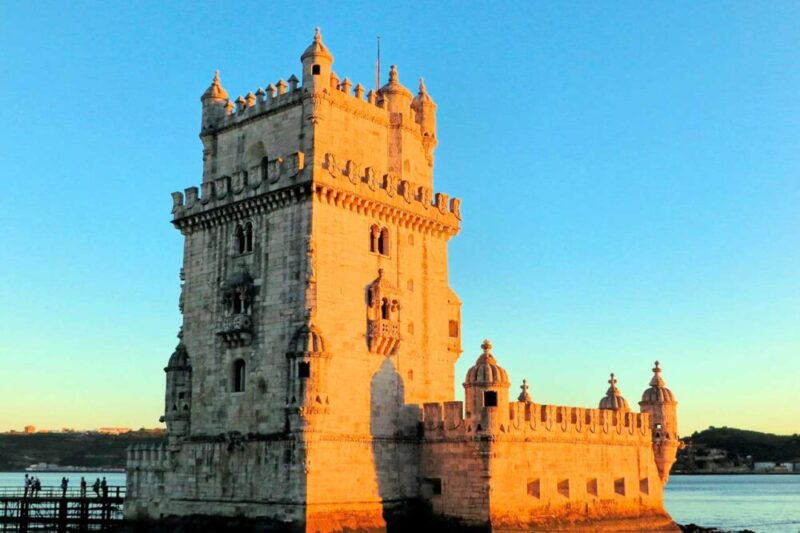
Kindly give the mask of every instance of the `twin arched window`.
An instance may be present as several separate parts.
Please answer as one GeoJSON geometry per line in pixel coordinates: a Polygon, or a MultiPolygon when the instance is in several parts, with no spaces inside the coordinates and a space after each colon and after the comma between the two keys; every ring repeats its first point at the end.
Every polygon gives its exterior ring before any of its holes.
{"type": "Polygon", "coordinates": [[[382,228],[376,225],[372,225],[370,229],[370,251],[381,255],[388,256],[390,248],[389,237],[389,230],[384,227],[382,228]]]}
{"type": "Polygon", "coordinates": [[[253,251],[253,223],[248,222],[243,225],[238,223],[235,230],[235,249],[236,253],[241,254],[251,252],[253,251]]]}

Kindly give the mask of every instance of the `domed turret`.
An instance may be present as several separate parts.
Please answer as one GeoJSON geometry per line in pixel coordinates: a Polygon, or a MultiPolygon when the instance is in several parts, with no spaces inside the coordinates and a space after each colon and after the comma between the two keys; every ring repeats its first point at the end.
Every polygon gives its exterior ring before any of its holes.
{"type": "Polygon", "coordinates": [[[399,75],[396,65],[391,65],[389,75],[389,82],[379,89],[380,94],[383,99],[388,110],[393,113],[400,113],[407,117],[411,110],[412,93],[404,86],[399,81],[399,75]]]}
{"type": "Polygon", "coordinates": [[[599,403],[599,408],[602,409],[615,410],[624,412],[630,410],[629,404],[622,395],[618,387],[616,386],[617,380],[614,373],[611,373],[608,382],[610,386],[606,392],[606,396],[601,399],[599,403]]]}
{"type": "Polygon", "coordinates": [[[221,119],[225,117],[232,105],[227,92],[222,86],[220,81],[219,70],[216,70],[211,84],[201,97],[202,109],[201,136],[209,130],[213,130],[221,119]]]}
{"type": "Polygon", "coordinates": [[[216,70],[211,84],[201,97],[201,102],[205,103],[208,102],[218,102],[227,103],[229,96],[226,90],[222,87],[219,74],[219,70],[216,70]]]}
{"type": "Polygon", "coordinates": [[[314,38],[312,42],[306,49],[301,56],[301,60],[303,65],[303,87],[313,91],[317,90],[321,91],[327,88],[330,84],[331,68],[334,58],[329,50],[322,41],[320,29],[316,27],[314,38]]]}
{"type": "MultiPolygon", "coordinates": [[[[191,411],[191,374],[192,370],[188,353],[181,339],[169,359],[168,364],[164,369],[166,376],[165,411],[161,419],[166,425],[168,441],[173,445],[183,438],[189,435],[191,411]]],[[[179,339],[183,336],[179,332],[179,339]]]]}
{"type": "Polygon", "coordinates": [[[424,83],[423,78],[420,78],[418,93],[414,98],[411,104],[411,107],[415,114],[415,120],[420,126],[420,130],[423,136],[423,143],[429,164],[433,164],[433,151],[436,147],[437,143],[436,136],[436,105],[428,93],[424,83]]]}
{"type": "Polygon", "coordinates": [[[650,387],[643,392],[642,399],[639,403],[642,413],[650,414],[650,425],[652,433],[654,454],[661,479],[666,483],[670,469],[676,458],[677,450],[682,446],[678,437],[677,414],[677,402],[673,393],[665,386],[665,382],[661,376],[660,362],[656,361],[653,370],[654,376],[649,383],[650,387]]]}
{"type": "Polygon", "coordinates": [[[287,355],[289,370],[287,397],[287,409],[291,430],[299,430],[303,428],[320,427],[319,415],[327,413],[328,399],[326,383],[329,353],[325,351],[325,342],[321,331],[313,322],[313,314],[310,309],[305,324],[299,327],[289,344],[287,355]]]}
{"type": "Polygon", "coordinates": [[[483,352],[478,358],[473,366],[468,370],[464,384],[467,417],[480,418],[484,408],[497,408],[498,413],[508,413],[508,394],[510,383],[507,372],[499,365],[491,352],[492,348],[491,342],[487,339],[481,345],[483,352]]]}
{"type": "Polygon", "coordinates": [[[676,403],[673,393],[665,386],[665,382],[661,376],[661,370],[659,361],[655,361],[655,367],[652,369],[654,373],[653,377],[649,383],[650,387],[644,391],[640,404],[645,403],[651,404],[660,403],[676,403]]]}

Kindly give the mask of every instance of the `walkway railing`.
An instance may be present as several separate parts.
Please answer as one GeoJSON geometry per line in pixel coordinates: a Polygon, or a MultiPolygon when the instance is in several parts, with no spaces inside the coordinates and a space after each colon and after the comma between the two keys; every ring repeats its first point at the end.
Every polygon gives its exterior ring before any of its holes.
{"type": "Polygon", "coordinates": [[[46,486],[37,491],[27,490],[23,487],[0,487],[0,531],[19,531],[42,530],[62,532],[78,530],[100,530],[107,529],[123,519],[124,486],[108,486],[105,491],[101,487],[97,495],[89,485],[84,493],[79,487],[69,488],[65,491],[58,486],[46,486]]]}

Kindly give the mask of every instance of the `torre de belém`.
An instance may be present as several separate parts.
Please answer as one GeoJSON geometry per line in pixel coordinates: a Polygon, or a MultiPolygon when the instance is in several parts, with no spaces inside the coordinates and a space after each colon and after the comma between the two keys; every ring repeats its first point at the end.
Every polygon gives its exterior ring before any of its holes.
{"type": "Polygon", "coordinates": [[[180,341],[166,368],[166,442],[158,447],[134,447],[128,452],[126,515],[133,519],[198,516],[239,517],[300,532],[391,529],[414,514],[491,531],[678,531],[663,506],[663,491],[678,448],[675,398],[665,386],[658,364],[636,412],[632,412],[613,379],[598,409],[540,404],[532,399],[524,382],[517,401],[509,401],[511,381],[486,340],[463,382],[465,401],[454,401],[455,364],[462,351],[460,301],[448,282],[447,245],[460,229],[460,201],[432,189],[437,107],[421,80],[416,96],[401,84],[394,65],[384,86],[371,92],[332,72],[333,56],[318,33],[302,55],[302,81],[293,76],[231,102],[217,75],[202,97],[203,176],[201,186],[173,193],[173,224],[185,238],[180,306],[183,317],[180,341]]]}

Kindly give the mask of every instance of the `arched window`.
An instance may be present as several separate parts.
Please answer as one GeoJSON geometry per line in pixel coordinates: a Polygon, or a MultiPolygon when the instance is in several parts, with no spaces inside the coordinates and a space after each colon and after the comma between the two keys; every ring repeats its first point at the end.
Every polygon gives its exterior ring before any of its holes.
{"type": "Polygon", "coordinates": [[[312,75],[319,75],[321,69],[319,64],[314,64],[312,67],[312,75]]]}
{"type": "Polygon", "coordinates": [[[233,364],[233,392],[243,392],[245,389],[245,369],[246,371],[245,362],[243,359],[236,359],[233,364]]]}
{"type": "Polygon", "coordinates": [[[249,252],[253,252],[253,226],[251,222],[248,222],[245,226],[245,250],[243,251],[249,252]]]}
{"type": "Polygon", "coordinates": [[[233,295],[232,300],[232,314],[241,314],[243,311],[243,304],[242,299],[240,294],[237,290],[233,295]]]}
{"type": "Polygon", "coordinates": [[[390,305],[388,300],[384,298],[382,301],[381,308],[381,318],[387,321],[390,317],[390,305]]]}
{"type": "Polygon", "coordinates": [[[245,234],[242,226],[237,224],[235,232],[235,251],[240,254],[244,252],[246,244],[245,234]]]}
{"type": "Polygon", "coordinates": [[[389,232],[387,228],[381,228],[380,235],[378,245],[378,252],[382,255],[389,255],[389,232]]]}

